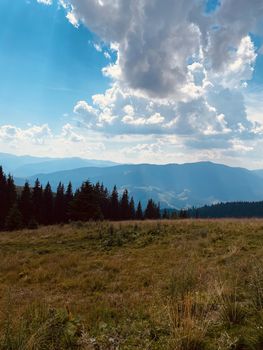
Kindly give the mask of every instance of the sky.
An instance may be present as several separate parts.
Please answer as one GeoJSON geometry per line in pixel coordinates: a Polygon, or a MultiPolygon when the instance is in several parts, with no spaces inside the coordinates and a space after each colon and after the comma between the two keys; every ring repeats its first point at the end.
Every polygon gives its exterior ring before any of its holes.
{"type": "Polygon", "coordinates": [[[180,163],[202,161],[210,161],[254,169],[263,167],[263,4],[262,0],[53,0],[0,0],[0,151],[21,155],[61,157],[77,156],[85,158],[102,159],[125,163],[180,163]]]}

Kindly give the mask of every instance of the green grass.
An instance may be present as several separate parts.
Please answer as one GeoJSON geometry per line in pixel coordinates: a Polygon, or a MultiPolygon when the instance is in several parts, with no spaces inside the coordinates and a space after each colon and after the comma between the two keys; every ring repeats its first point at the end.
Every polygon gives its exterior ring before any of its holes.
{"type": "Polygon", "coordinates": [[[263,349],[263,220],[177,220],[158,222],[97,223],[74,223],[63,226],[44,227],[34,230],[0,233],[0,350],[49,350],[77,349],[81,350],[104,349],[157,349],[190,350],[209,349],[213,350],[242,349],[263,349]]]}

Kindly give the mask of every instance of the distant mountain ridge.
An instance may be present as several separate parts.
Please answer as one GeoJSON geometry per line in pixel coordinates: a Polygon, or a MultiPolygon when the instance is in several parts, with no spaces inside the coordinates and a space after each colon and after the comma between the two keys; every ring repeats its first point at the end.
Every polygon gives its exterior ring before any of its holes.
{"type": "Polygon", "coordinates": [[[109,161],[84,159],[79,157],[61,158],[38,157],[26,156],[18,156],[6,153],[0,153],[0,165],[2,165],[6,173],[11,173],[17,177],[28,177],[32,176],[37,173],[42,173],[44,174],[61,171],[74,169],[84,167],[105,167],[117,165],[117,163],[109,161]]]}
{"type": "MultiPolygon", "coordinates": [[[[202,206],[206,204],[212,204],[220,202],[243,201],[259,201],[263,199],[263,180],[255,171],[251,171],[243,168],[236,168],[210,162],[201,162],[197,163],[176,164],[158,165],[147,164],[129,165],[117,165],[109,167],[82,167],[77,169],[60,171],[47,174],[43,174],[39,173],[28,178],[32,186],[37,177],[45,185],[49,180],[54,190],[60,181],[66,184],[71,181],[74,188],[79,187],[83,181],[88,179],[93,183],[98,181],[104,183],[110,190],[116,184],[120,190],[127,188],[136,201],[141,200],[144,206],[148,198],[153,198],[155,201],[160,202],[162,208],[182,208],[194,206],[202,206]]],[[[16,182],[19,186],[23,184],[24,179],[16,178],[16,182]]]]}

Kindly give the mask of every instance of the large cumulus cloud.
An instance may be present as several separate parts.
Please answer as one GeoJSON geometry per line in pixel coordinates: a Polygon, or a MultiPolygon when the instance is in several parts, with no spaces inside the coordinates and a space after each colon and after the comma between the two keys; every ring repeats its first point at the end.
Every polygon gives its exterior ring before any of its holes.
{"type": "Polygon", "coordinates": [[[118,62],[120,73],[118,77],[131,88],[144,91],[151,96],[160,97],[170,96],[178,92],[187,82],[189,63],[194,61],[203,62],[207,69],[218,71],[225,69],[232,60],[235,52],[239,47],[242,39],[252,32],[257,33],[259,29],[259,22],[263,14],[262,0],[223,0],[220,7],[216,11],[209,15],[204,12],[205,1],[181,0],[150,0],[63,0],[64,5],[68,5],[69,15],[77,21],[82,22],[103,40],[108,43],[116,43],[119,55],[118,62]]]}
{"type": "Polygon", "coordinates": [[[195,0],[59,0],[67,12],[67,18],[75,27],[82,23],[97,35],[108,46],[109,51],[114,50],[117,55],[117,60],[103,69],[103,74],[112,78],[112,86],[103,94],[93,96],[92,103],[78,101],[74,109],[79,125],[88,129],[102,132],[107,135],[150,134],[169,139],[177,135],[186,147],[200,149],[222,149],[240,152],[250,152],[254,146],[255,139],[261,138],[263,128],[258,121],[249,120],[244,97],[246,93],[247,82],[253,78],[254,68],[258,53],[252,40],[252,35],[262,35],[263,0],[222,0],[216,10],[209,13],[205,12],[207,1],[195,0]],[[243,146],[249,139],[253,146],[243,146]]]}

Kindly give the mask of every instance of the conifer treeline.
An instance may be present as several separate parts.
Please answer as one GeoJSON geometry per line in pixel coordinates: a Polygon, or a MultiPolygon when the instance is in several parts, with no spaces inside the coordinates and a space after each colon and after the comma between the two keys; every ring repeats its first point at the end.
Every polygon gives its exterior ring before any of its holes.
{"type": "Polygon", "coordinates": [[[158,219],[161,217],[160,208],[152,199],[149,200],[146,208],[144,212],[140,201],[136,207],[132,196],[131,199],[126,188],[120,196],[115,185],[111,193],[103,184],[98,183],[94,185],[87,181],[82,184],[82,186],[73,193],[72,185],[70,182],[66,187],[60,182],[54,194],[49,183],[43,188],[38,179],[37,179],[32,189],[27,181],[23,188],[18,191],[11,175],[6,176],[3,171],[2,167],[0,167],[0,229],[14,230],[24,227],[35,228],[38,224],[47,225],[66,223],[70,221],[107,220],[127,220],[158,219]]]}
{"type": "Polygon", "coordinates": [[[263,201],[258,202],[236,202],[220,203],[209,206],[208,205],[198,208],[193,208],[188,210],[188,216],[194,218],[263,218],[263,201]]]}

